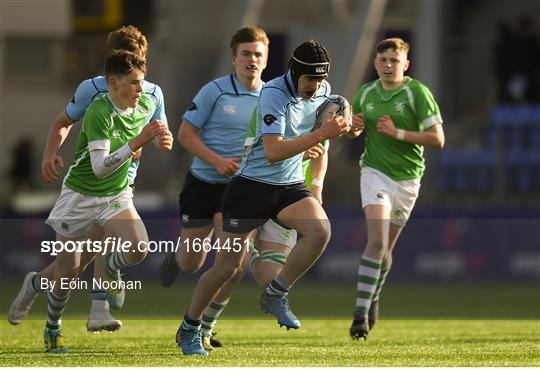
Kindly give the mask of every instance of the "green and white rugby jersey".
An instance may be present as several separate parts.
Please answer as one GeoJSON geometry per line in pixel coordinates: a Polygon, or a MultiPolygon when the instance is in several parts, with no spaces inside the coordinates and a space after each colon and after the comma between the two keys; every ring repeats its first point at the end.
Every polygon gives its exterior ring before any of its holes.
{"type": "MultiPolygon", "coordinates": [[[[255,108],[253,112],[249,127],[248,128],[247,134],[244,145],[245,147],[252,146],[255,140],[256,136],[257,112],[257,108],[255,108]]],[[[307,159],[302,161],[302,169],[305,183],[309,190],[311,186],[312,177],[311,174],[311,169],[310,165],[311,159],[307,159]]],[[[329,147],[329,140],[324,140],[323,145],[325,150],[328,151],[329,147]]]]}
{"type": "Polygon", "coordinates": [[[147,94],[142,94],[136,107],[130,115],[122,115],[114,106],[106,94],[92,102],[85,114],[82,126],[77,142],[74,162],[71,166],[64,180],[65,185],[74,191],[91,196],[113,196],[125,190],[128,185],[128,171],[132,160],[128,160],[115,171],[106,177],[101,179],[96,177],[92,168],[88,145],[92,141],[110,141],[110,153],[115,151],[136,137],[141,131],[143,126],[148,123],[155,109],[155,105],[147,94]]]}
{"type": "Polygon", "coordinates": [[[360,161],[360,165],[374,168],[395,180],[406,180],[422,177],[424,170],[423,146],[410,144],[381,134],[376,129],[376,125],[381,116],[386,115],[390,116],[396,128],[411,131],[422,132],[437,124],[442,124],[442,118],[437,104],[428,88],[420,82],[409,77],[405,77],[404,83],[398,88],[391,90],[384,90],[379,79],[363,85],[355,96],[352,107],[353,114],[364,113],[365,133],[366,131],[365,149],[360,161]]]}

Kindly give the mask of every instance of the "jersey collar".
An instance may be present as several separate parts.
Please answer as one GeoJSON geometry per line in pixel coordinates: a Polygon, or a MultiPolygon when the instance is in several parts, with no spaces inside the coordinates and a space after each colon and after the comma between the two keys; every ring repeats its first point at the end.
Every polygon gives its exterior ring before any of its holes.
{"type": "Polygon", "coordinates": [[[230,76],[230,81],[234,91],[236,95],[245,94],[253,95],[255,96],[259,96],[262,88],[264,84],[265,83],[261,80],[259,84],[255,89],[251,90],[247,90],[240,82],[237,78],[236,73],[231,73],[230,76]]]}
{"type": "Polygon", "coordinates": [[[411,79],[410,77],[406,76],[404,78],[404,82],[398,87],[390,90],[386,90],[384,89],[380,80],[381,79],[377,80],[376,88],[380,96],[384,98],[390,98],[399,93],[402,89],[408,85],[411,79]]]}
{"type": "Polygon", "coordinates": [[[122,109],[115,105],[110,96],[108,92],[106,95],[109,101],[114,108],[118,113],[120,115],[124,116],[128,116],[132,115],[135,109],[130,107],[126,108],[127,109],[122,109]]]}

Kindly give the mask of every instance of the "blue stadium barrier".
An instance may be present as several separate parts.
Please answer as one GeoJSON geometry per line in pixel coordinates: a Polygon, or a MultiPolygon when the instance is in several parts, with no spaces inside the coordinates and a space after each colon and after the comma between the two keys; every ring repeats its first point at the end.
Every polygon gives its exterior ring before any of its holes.
{"type": "Polygon", "coordinates": [[[493,189],[496,166],[496,155],[493,151],[488,151],[469,149],[445,149],[438,155],[437,189],[442,192],[457,192],[461,193],[468,192],[487,192],[493,189]]]}
{"type": "Polygon", "coordinates": [[[441,192],[476,193],[494,190],[495,175],[500,173],[497,168],[502,165],[506,185],[505,192],[527,192],[540,191],[540,106],[528,105],[501,105],[494,109],[486,130],[484,148],[475,150],[465,149],[445,149],[440,153],[438,162],[437,189],[441,192]]]}
{"type": "Polygon", "coordinates": [[[491,120],[494,123],[501,123],[505,124],[512,121],[512,124],[523,122],[540,122],[540,106],[534,105],[499,105],[494,108],[492,113],[491,120]]]}
{"type": "Polygon", "coordinates": [[[509,191],[529,192],[536,191],[540,191],[540,151],[510,151],[507,156],[507,167],[508,179],[507,183],[509,191]]]}

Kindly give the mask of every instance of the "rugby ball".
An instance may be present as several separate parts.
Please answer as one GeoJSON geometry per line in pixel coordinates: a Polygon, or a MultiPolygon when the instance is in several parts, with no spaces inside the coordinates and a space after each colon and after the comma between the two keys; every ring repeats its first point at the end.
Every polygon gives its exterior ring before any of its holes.
{"type": "Polygon", "coordinates": [[[350,105],[347,99],[342,96],[338,95],[331,95],[317,108],[316,113],[315,123],[312,131],[317,129],[326,121],[331,117],[333,113],[339,116],[343,116],[346,120],[351,121],[351,112],[350,105]]]}

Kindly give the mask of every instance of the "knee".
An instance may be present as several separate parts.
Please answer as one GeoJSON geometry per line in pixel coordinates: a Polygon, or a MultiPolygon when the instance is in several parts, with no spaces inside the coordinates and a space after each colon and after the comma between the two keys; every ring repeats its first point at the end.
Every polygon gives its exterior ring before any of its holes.
{"type": "Polygon", "coordinates": [[[147,243],[142,242],[140,243],[134,243],[130,251],[131,252],[124,253],[125,256],[129,263],[134,264],[138,264],[142,262],[146,257],[148,253],[147,243]]]}
{"type": "MultiPolygon", "coordinates": [[[[131,254],[141,254],[146,256],[149,246],[149,238],[144,225],[140,226],[135,225],[131,225],[131,223],[127,223],[132,226],[127,230],[122,230],[122,232],[117,233],[113,234],[127,244],[129,242],[131,254]]],[[[139,220],[132,220],[132,222],[136,222],[139,220]]]]}
{"type": "Polygon", "coordinates": [[[309,236],[313,240],[313,244],[320,246],[321,250],[324,250],[329,241],[331,237],[331,229],[329,221],[322,221],[315,225],[309,232],[309,236]]]}
{"type": "Polygon", "coordinates": [[[199,263],[182,263],[184,262],[180,263],[179,267],[182,272],[188,275],[192,275],[198,271],[202,265],[199,263]]]}
{"type": "Polygon", "coordinates": [[[178,252],[176,255],[176,261],[181,271],[188,275],[192,275],[200,269],[204,263],[206,259],[206,254],[202,252],[197,253],[187,251],[189,252],[181,252],[183,253],[178,252]]]}
{"type": "MultiPolygon", "coordinates": [[[[376,249],[381,251],[385,251],[386,249],[386,238],[383,232],[379,232],[377,233],[369,234],[368,237],[368,242],[369,246],[373,249],[376,249]]],[[[388,256],[388,253],[384,254],[388,256]]]]}
{"type": "Polygon", "coordinates": [[[149,239],[147,235],[145,234],[139,234],[141,235],[136,235],[130,240],[132,245],[134,245],[135,248],[138,252],[147,254],[148,249],[149,239]]]}
{"type": "Polygon", "coordinates": [[[147,256],[147,252],[146,250],[144,251],[140,251],[136,253],[132,253],[134,254],[129,258],[129,262],[133,264],[138,264],[142,262],[146,257],[147,256]]]}

